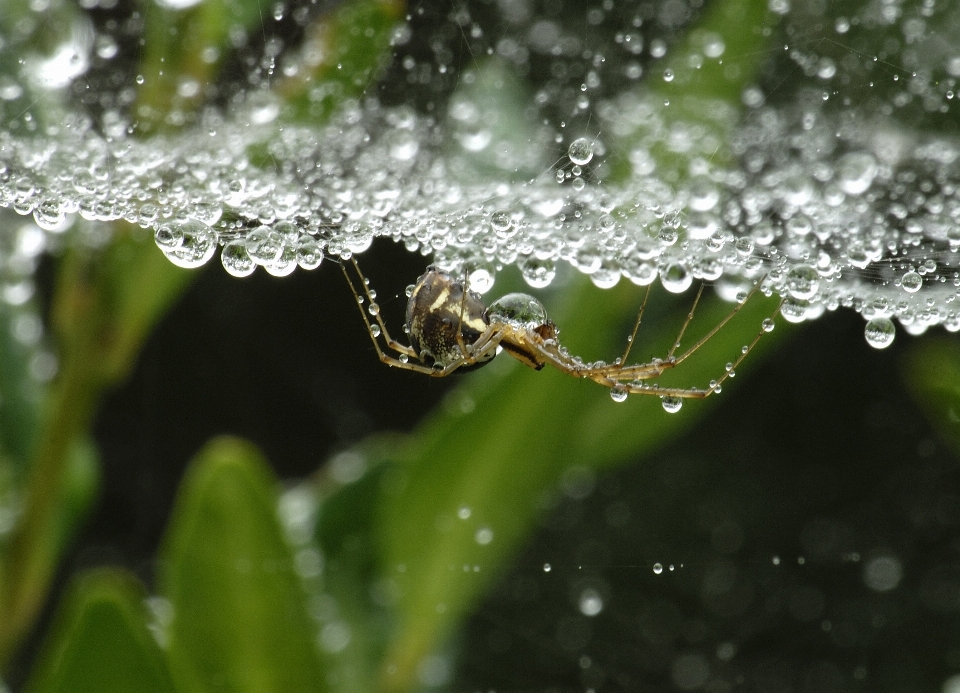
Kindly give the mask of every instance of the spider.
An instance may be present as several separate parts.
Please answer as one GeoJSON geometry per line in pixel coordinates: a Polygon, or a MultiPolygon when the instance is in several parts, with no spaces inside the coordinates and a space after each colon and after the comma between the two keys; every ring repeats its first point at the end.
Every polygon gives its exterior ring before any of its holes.
{"type": "MultiPolygon", "coordinates": [[[[462,281],[431,264],[409,292],[404,329],[410,340],[410,347],[390,337],[373,292],[354,258],[340,265],[359,308],[380,360],[388,365],[437,377],[445,377],[456,371],[467,371],[487,365],[501,350],[537,371],[548,365],[575,377],[589,379],[611,389],[613,400],[622,401],[630,394],[660,395],[667,410],[676,411],[684,398],[701,399],[720,391],[722,384],[766,332],[770,331],[779,306],[752,341],[720,378],[705,388],[662,387],[650,382],[682,363],[718,332],[740,311],[746,300],[739,303],[705,335],[679,355],[675,353],[700,301],[703,291],[701,286],[677,337],[665,358],[627,365],[627,360],[638,330],[649,295],[648,286],[624,354],[612,363],[588,363],[568,352],[558,341],[559,331],[537,299],[527,294],[510,293],[485,306],[480,296],[462,281]],[[351,264],[362,288],[359,290],[346,265],[351,264]],[[394,357],[380,344],[381,336],[387,348],[399,354],[394,357]],[[364,301],[369,301],[368,310],[363,309],[364,301]]],[[[759,289],[759,281],[748,294],[747,300],[759,289]]]]}

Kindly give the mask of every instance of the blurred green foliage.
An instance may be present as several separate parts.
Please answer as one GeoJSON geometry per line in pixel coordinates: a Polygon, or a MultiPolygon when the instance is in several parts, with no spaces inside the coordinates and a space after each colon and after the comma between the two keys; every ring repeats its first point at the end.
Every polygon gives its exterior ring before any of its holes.
{"type": "MultiPolygon", "coordinates": [[[[418,687],[418,668],[429,655],[446,647],[453,632],[534,529],[537,517],[549,507],[562,476],[578,469],[600,470],[637,458],[686,430],[717,398],[688,405],[679,414],[666,416],[656,398],[639,397],[614,405],[607,391],[552,372],[536,373],[515,365],[497,365],[463,381],[450,406],[437,410],[411,436],[374,438],[355,451],[368,472],[347,484],[325,471],[295,491],[316,513],[308,536],[293,548],[278,517],[279,485],[258,452],[240,440],[217,439],[198,455],[183,484],[161,554],[156,596],[147,603],[145,587],[117,569],[80,576],[61,605],[29,686],[30,693],[93,691],[405,691],[418,687]],[[302,562],[318,555],[324,562],[321,579],[306,578],[302,562]]],[[[69,247],[60,261],[51,319],[61,370],[48,389],[25,377],[27,354],[0,331],[0,455],[23,496],[23,512],[0,548],[0,664],[7,663],[38,616],[59,557],[96,494],[96,456],[88,433],[94,407],[104,389],[123,380],[149,330],[188,284],[190,274],[172,266],[139,230],[117,225],[105,251],[69,247]]],[[[182,77],[205,83],[215,78],[219,62],[200,55],[205,47],[224,45],[232,26],[251,27],[259,20],[259,2],[210,0],[182,13],[145,3],[146,38],[137,108],[141,136],[172,125],[170,109],[189,110],[200,104],[175,94],[182,77]]],[[[400,9],[396,3],[354,0],[321,19],[311,30],[334,48],[309,79],[279,81],[276,90],[293,118],[323,118],[345,98],[356,95],[381,65],[400,9]]],[[[725,127],[709,117],[704,98],[735,106],[764,56],[767,0],[713,2],[696,30],[722,35],[729,57],[722,72],[650,87],[708,128],[725,127]]],[[[564,331],[564,343],[574,352],[594,359],[621,349],[639,303],[635,286],[609,290],[600,302],[587,282],[574,282],[552,314],[559,324],[576,315],[577,330],[564,331]]],[[[758,297],[685,365],[676,386],[704,385],[755,336],[776,303],[758,297]]],[[[930,346],[911,363],[911,381],[948,432],[956,433],[958,363],[955,345],[930,346]]],[[[665,352],[683,316],[653,309],[644,321],[656,323],[659,342],[641,347],[653,353],[665,352]]],[[[691,343],[731,309],[719,302],[704,304],[687,339],[691,343]]],[[[676,46],[668,64],[682,70],[697,34],[676,46]]],[[[683,176],[685,162],[660,151],[663,165],[683,176]]],[[[783,328],[761,342],[753,359],[777,341],[783,328]]]]}

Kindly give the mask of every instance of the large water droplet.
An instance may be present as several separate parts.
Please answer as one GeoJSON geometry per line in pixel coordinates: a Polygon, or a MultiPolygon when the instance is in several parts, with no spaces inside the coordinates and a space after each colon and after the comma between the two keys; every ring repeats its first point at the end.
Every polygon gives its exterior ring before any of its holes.
{"type": "Polygon", "coordinates": [[[238,277],[246,277],[253,273],[256,268],[256,264],[247,252],[246,247],[242,239],[238,239],[226,244],[221,251],[221,262],[226,271],[233,276],[238,277]]]}
{"type": "Polygon", "coordinates": [[[871,154],[863,152],[856,152],[843,155],[838,162],[836,170],[837,184],[843,192],[849,195],[860,195],[869,188],[877,174],[878,170],[876,160],[871,154]]]}
{"type": "Polygon", "coordinates": [[[871,320],[866,323],[865,330],[865,337],[868,344],[874,348],[881,349],[888,347],[894,340],[896,333],[895,327],[893,323],[890,319],[883,317],[879,317],[871,320]]]}
{"type": "Polygon", "coordinates": [[[265,265],[277,261],[283,252],[284,246],[282,237],[278,232],[266,226],[260,226],[248,233],[245,241],[248,253],[258,264],[265,265]]]}
{"type": "Polygon", "coordinates": [[[816,295],[819,288],[820,277],[816,269],[808,265],[797,265],[790,270],[786,276],[786,288],[789,295],[794,298],[804,300],[812,299],[816,295]]]}
{"type": "Polygon", "coordinates": [[[661,397],[662,408],[668,413],[676,413],[682,408],[683,402],[683,398],[676,396],[669,395],[661,397]]]}
{"type": "Polygon", "coordinates": [[[681,263],[677,262],[668,265],[662,269],[660,274],[661,282],[666,289],[673,293],[681,293],[686,290],[691,286],[693,279],[692,273],[681,263]]]}
{"type": "Polygon", "coordinates": [[[486,314],[489,321],[515,324],[530,328],[540,327],[548,321],[546,311],[542,303],[532,296],[521,293],[509,293],[492,302],[487,309],[486,314]]]}
{"type": "Polygon", "coordinates": [[[901,279],[902,288],[909,293],[915,293],[919,291],[923,283],[923,279],[921,275],[913,270],[909,272],[905,273],[901,279]]]}
{"type": "Polygon", "coordinates": [[[589,163],[592,159],[594,155],[594,146],[592,141],[587,138],[578,138],[569,145],[568,151],[568,155],[572,163],[583,166],[589,163]]]}
{"type": "MultiPolygon", "coordinates": [[[[165,248],[161,246],[167,258],[176,265],[185,268],[194,268],[202,266],[213,256],[217,248],[217,236],[215,231],[208,226],[196,220],[189,220],[178,224],[171,224],[170,238],[181,238],[180,243],[172,248],[165,248]]],[[[155,235],[158,240],[160,246],[159,238],[155,235]]]]}

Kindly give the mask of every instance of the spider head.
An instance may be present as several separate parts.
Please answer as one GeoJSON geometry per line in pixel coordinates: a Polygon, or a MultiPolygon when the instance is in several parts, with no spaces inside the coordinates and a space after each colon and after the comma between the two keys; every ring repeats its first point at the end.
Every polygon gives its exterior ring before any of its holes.
{"type": "MultiPolygon", "coordinates": [[[[472,346],[487,328],[486,307],[477,293],[464,289],[464,283],[431,264],[416,283],[407,304],[406,327],[413,348],[424,365],[444,367],[462,358],[461,345],[472,346]]],[[[493,358],[496,352],[492,352],[483,359],[459,368],[464,370],[481,366],[493,358]]]]}

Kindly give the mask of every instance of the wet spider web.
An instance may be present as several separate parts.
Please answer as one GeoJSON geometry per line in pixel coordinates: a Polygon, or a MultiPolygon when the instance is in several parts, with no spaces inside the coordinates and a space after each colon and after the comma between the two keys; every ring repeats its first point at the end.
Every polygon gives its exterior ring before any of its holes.
{"type": "Polygon", "coordinates": [[[455,272],[468,271],[474,289],[488,291],[500,269],[514,264],[533,288],[550,285],[560,264],[568,264],[605,289],[624,279],[643,286],[659,279],[670,291],[682,292],[695,281],[715,282],[729,299],[763,275],[772,278],[766,291],[786,297],[783,316],[797,323],[844,306],[867,318],[868,342],[883,347],[894,337],[893,318],[912,334],[936,325],[960,330],[957,296],[960,205],[955,88],[960,69],[953,9],[876,4],[826,9],[814,3],[772,3],[762,29],[775,37],[760,52],[737,106],[708,96],[690,103],[697,90],[711,91],[703,75],[712,66],[746,69],[718,33],[698,29],[701,10],[683,3],[594,3],[579,11],[464,3],[416,4],[393,34],[391,60],[382,79],[369,82],[362,99],[346,101],[322,127],[287,118],[277,85],[309,60],[309,27],[323,12],[281,2],[233,54],[213,102],[172,134],[136,138],[137,119],[123,108],[124,92],[109,82],[151,79],[132,73],[122,60],[136,33],[99,8],[77,15],[58,48],[38,52],[23,35],[4,49],[26,54],[23,69],[4,78],[6,126],[0,134],[0,205],[28,218],[3,234],[6,299],[16,304],[30,294],[30,270],[42,249],[57,247],[68,233],[96,246],[109,231],[102,223],[124,219],[153,233],[160,249],[177,265],[196,268],[219,256],[228,273],[243,277],[260,267],[275,276],[318,267],[324,256],[350,258],[385,236],[455,272]],[[39,127],[35,110],[66,92],[62,120],[39,127]],[[89,108],[75,97],[92,86],[103,91],[89,108]],[[679,67],[668,57],[679,44],[688,52],[679,67]],[[681,89],[675,102],[663,97],[669,87],[681,89]]]}

